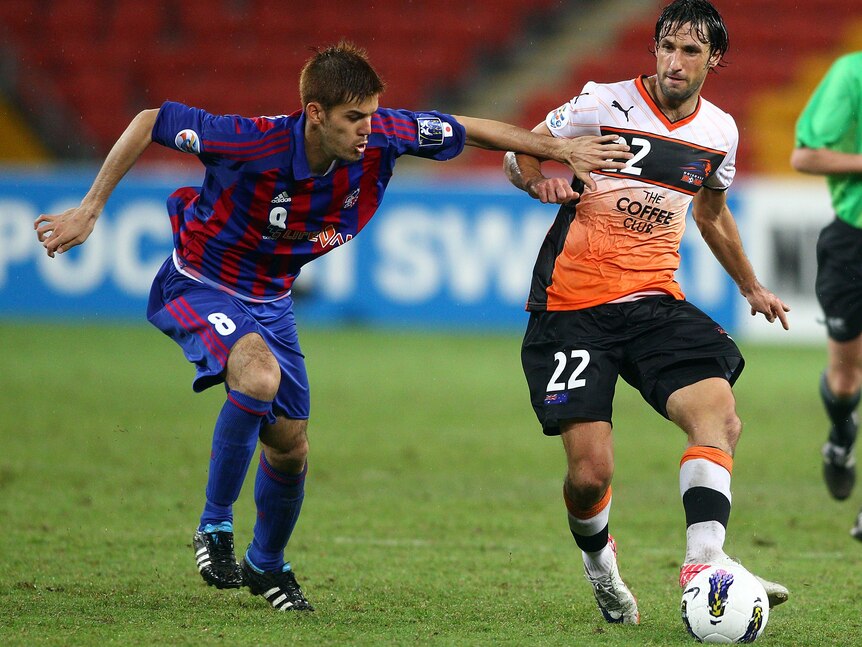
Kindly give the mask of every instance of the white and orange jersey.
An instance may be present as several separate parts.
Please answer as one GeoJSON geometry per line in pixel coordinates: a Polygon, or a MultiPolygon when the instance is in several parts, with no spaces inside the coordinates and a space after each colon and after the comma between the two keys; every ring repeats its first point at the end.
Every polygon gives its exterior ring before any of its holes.
{"type": "Polygon", "coordinates": [[[645,292],[665,293],[680,299],[685,298],[674,276],[679,264],[679,249],[685,226],[685,216],[694,194],[704,186],[717,190],[726,190],[734,178],[738,131],[732,117],[701,97],[692,115],[671,123],[646,91],[644,77],[612,84],[587,83],[581,93],[547,116],[546,125],[554,136],[569,138],[587,135],[616,134],[629,145],[634,156],[622,171],[600,171],[593,174],[598,190],[585,192],[577,203],[562,206],[541,248],[533,276],[527,310],[578,310],[645,292]]]}

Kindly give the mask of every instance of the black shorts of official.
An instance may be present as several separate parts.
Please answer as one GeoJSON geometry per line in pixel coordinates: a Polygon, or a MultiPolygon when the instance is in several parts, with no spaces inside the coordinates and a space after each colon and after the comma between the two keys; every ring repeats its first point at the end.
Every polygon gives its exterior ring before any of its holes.
{"type": "Polygon", "coordinates": [[[546,435],[559,435],[561,421],[574,419],[612,422],[612,405],[618,375],[639,391],[644,399],[659,413],[667,419],[666,403],[671,394],[681,388],[708,378],[725,378],[732,386],[744,368],[744,360],[736,344],[719,324],[689,302],[677,300],[669,296],[654,296],[627,303],[605,304],[581,310],[531,313],[522,348],[522,364],[530,391],[531,403],[546,435]]]}
{"type": "Polygon", "coordinates": [[[816,296],[825,316],[828,336],[835,341],[844,342],[854,339],[862,332],[862,231],[837,218],[821,230],[816,246],[817,272],[815,287],[816,296]]]}

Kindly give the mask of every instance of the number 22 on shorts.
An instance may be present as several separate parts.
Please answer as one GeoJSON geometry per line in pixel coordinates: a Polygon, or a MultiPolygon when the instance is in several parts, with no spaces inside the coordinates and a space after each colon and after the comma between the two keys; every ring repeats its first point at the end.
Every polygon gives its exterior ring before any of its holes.
{"type": "Polygon", "coordinates": [[[556,364],[555,369],[546,387],[547,392],[552,392],[576,389],[586,385],[586,380],[579,377],[587,366],[590,360],[590,353],[586,350],[579,350],[575,349],[567,356],[565,352],[555,352],[554,357],[556,364]],[[566,382],[559,381],[568,370],[572,370],[566,382]]]}

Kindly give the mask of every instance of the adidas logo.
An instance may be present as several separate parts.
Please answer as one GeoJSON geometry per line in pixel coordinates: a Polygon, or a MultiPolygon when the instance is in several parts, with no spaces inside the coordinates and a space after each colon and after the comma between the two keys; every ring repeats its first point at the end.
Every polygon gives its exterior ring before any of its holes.
{"type": "Polygon", "coordinates": [[[277,204],[290,203],[292,199],[290,195],[289,195],[287,191],[283,191],[274,198],[271,202],[273,204],[277,204]]]}

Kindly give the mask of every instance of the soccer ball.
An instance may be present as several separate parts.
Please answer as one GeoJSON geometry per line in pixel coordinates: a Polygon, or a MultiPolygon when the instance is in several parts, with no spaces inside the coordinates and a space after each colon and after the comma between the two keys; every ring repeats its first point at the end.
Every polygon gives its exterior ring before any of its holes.
{"type": "Polygon", "coordinates": [[[753,642],[761,635],[767,624],[769,613],[769,605],[765,589],[755,577],[740,566],[712,566],[697,574],[685,587],[681,603],[681,616],[686,629],[699,642],[728,644],[753,642]]]}

